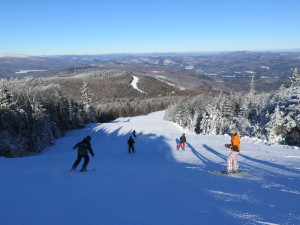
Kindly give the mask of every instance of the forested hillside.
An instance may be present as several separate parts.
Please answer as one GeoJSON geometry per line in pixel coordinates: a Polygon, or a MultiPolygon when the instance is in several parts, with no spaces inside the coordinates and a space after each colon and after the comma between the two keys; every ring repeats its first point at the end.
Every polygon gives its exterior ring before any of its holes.
{"type": "Polygon", "coordinates": [[[196,94],[191,90],[182,91],[174,87],[150,77],[141,77],[138,86],[143,89],[145,93],[142,93],[132,87],[131,83],[135,74],[124,71],[108,70],[101,71],[85,71],[77,72],[71,71],[68,77],[33,78],[29,77],[21,79],[4,79],[0,80],[0,156],[11,157],[23,156],[29,154],[41,152],[46,147],[52,144],[53,140],[64,135],[65,131],[83,127],[88,123],[93,122],[105,122],[123,116],[130,116],[146,114],[151,112],[165,109],[168,105],[177,101],[182,97],[196,94]]]}
{"type": "Polygon", "coordinates": [[[291,76],[291,84],[288,88],[282,87],[273,93],[256,94],[253,89],[246,96],[238,93],[230,93],[232,94],[223,93],[211,95],[203,94],[185,101],[181,101],[169,107],[166,113],[165,119],[176,122],[181,126],[193,132],[201,134],[224,134],[233,129],[237,130],[242,136],[248,136],[255,137],[273,142],[285,143],[293,145],[300,145],[299,133],[300,123],[300,75],[296,67],[291,76]]]}
{"type": "Polygon", "coordinates": [[[223,134],[232,128],[237,129],[241,135],[251,136],[275,142],[299,145],[299,103],[300,99],[299,82],[299,73],[295,68],[291,77],[291,87],[282,87],[273,93],[256,94],[253,87],[249,94],[234,93],[230,94],[204,90],[179,89],[176,84],[169,84],[148,76],[120,70],[87,70],[83,69],[64,71],[64,76],[42,78],[4,79],[0,80],[0,155],[7,157],[23,156],[29,154],[41,152],[44,148],[52,144],[53,140],[64,135],[65,131],[82,127],[91,122],[106,122],[121,117],[143,115],[168,108],[165,119],[176,122],[181,126],[199,134],[223,134]],[[132,83],[135,76],[138,80],[138,89],[134,88],[132,83]]]}

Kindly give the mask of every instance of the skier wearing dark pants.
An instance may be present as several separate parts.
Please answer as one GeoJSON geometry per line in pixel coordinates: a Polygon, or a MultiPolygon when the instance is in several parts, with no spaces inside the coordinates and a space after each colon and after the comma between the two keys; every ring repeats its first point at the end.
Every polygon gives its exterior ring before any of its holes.
{"type": "Polygon", "coordinates": [[[87,170],[87,166],[89,162],[89,160],[88,151],[94,158],[94,153],[91,147],[90,140],[91,142],[91,137],[89,136],[87,136],[84,140],[76,144],[73,148],[74,149],[78,148],[78,155],[76,160],[73,165],[71,170],[76,170],[76,168],[82,159],[83,158],[84,158],[84,162],[80,171],[81,172],[86,172],[87,170]]]}
{"type": "Polygon", "coordinates": [[[133,130],[132,134],[135,138],[137,136],[137,132],[134,130],[133,130]]]}
{"type": "Polygon", "coordinates": [[[135,141],[131,138],[133,137],[131,135],[127,142],[128,144],[128,153],[131,153],[131,149],[132,149],[132,153],[134,153],[134,145],[135,141]]]}

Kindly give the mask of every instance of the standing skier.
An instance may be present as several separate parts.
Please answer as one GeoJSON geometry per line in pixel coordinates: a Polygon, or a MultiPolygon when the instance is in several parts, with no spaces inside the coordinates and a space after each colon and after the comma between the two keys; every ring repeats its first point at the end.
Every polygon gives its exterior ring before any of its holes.
{"type": "Polygon", "coordinates": [[[177,147],[177,151],[181,146],[182,150],[185,150],[186,137],[184,133],[183,133],[181,137],[180,138],[180,142],[178,146],[177,147]]]}
{"type": "Polygon", "coordinates": [[[88,151],[94,158],[94,153],[91,147],[91,142],[90,144],[91,138],[91,136],[88,136],[84,138],[83,141],[80,142],[76,144],[73,148],[74,149],[78,148],[78,154],[77,159],[74,163],[71,170],[76,170],[76,168],[80,162],[82,158],[84,158],[84,162],[80,171],[81,172],[86,172],[87,170],[87,166],[89,162],[89,160],[88,151]]]}
{"type": "Polygon", "coordinates": [[[225,144],[225,147],[232,149],[232,151],[229,155],[227,161],[227,169],[223,172],[226,173],[237,173],[239,172],[237,158],[240,151],[240,137],[237,133],[236,131],[232,130],[229,134],[231,137],[231,144],[225,144]]]}
{"type": "Polygon", "coordinates": [[[133,139],[131,135],[127,142],[128,144],[128,153],[131,153],[131,149],[132,149],[132,153],[134,153],[134,145],[135,141],[133,139]]]}
{"type": "Polygon", "coordinates": [[[132,134],[135,138],[137,136],[137,132],[134,130],[133,130],[132,134]]]}

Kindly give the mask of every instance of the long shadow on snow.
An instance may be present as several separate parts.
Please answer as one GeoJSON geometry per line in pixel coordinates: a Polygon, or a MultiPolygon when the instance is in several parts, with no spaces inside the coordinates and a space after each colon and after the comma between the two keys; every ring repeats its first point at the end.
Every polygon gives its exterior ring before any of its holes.
{"type": "MultiPolygon", "coordinates": [[[[244,158],[248,160],[271,167],[298,174],[300,173],[299,170],[290,169],[280,165],[262,160],[252,158],[248,156],[241,154],[239,154],[239,157],[244,158]]],[[[270,170],[263,169],[260,167],[255,166],[252,164],[247,163],[243,162],[239,162],[239,163],[243,171],[243,167],[248,169],[252,171],[260,171],[266,174],[267,173],[274,173],[271,168],[270,170]]],[[[217,151],[204,144],[203,147],[207,149],[209,151],[216,155],[222,159],[224,159],[225,163],[227,161],[227,157],[221,154],[217,151]]],[[[195,152],[194,154],[196,155],[195,152]]]]}
{"type": "MultiPolygon", "coordinates": [[[[149,134],[139,133],[135,139],[134,137],[135,143],[135,149],[136,157],[146,156],[149,160],[153,162],[153,159],[161,161],[161,159],[165,160],[167,158],[170,163],[172,158],[170,148],[167,144],[166,139],[162,136],[158,136],[155,134],[149,134]],[[165,157],[157,157],[157,154],[164,154],[165,157]]],[[[106,151],[100,146],[110,146],[110,152],[113,151],[115,156],[119,154],[120,155],[128,154],[128,146],[127,141],[131,135],[132,136],[131,132],[122,133],[121,131],[122,127],[117,127],[115,130],[111,131],[97,125],[96,125],[91,129],[95,130],[93,134],[91,134],[93,138],[92,142],[92,146],[99,151],[106,151]],[[97,143],[93,142],[97,138],[97,143]]],[[[118,120],[113,122],[118,124],[118,120]]],[[[124,121],[120,121],[119,123],[125,122],[124,121]]]]}
{"type": "Polygon", "coordinates": [[[176,147],[178,147],[178,146],[180,142],[181,141],[177,138],[175,139],[176,143],[176,147]]]}
{"type": "MultiPolygon", "coordinates": [[[[299,171],[297,170],[292,169],[273,163],[262,160],[252,158],[248,156],[241,154],[239,154],[239,157],[247,159],[247,160],[262,164],[267,166],[279,169],[286,171],[295,173],[299,174],[299,171]]],[[[270,170],[266,170],[248,163],[243,162],[239,162],[239,164],[248,169],[255,171],[261,171],[265,173],[269,172],[270,174],[271,168],[270,170]]],[[[227,157],[215,150],[204,144],[203,147],[205,148],[209,151],[216,155],[222,159],[224,159],[225,163],[227,161],[227,157]]],[[[194,154],[196,155],[195,152],[194,154]]]]}
{"type": "Polygon", "coordinates": [[[300,174],[299,170],[291,169],[284,166],[282,166],[278,164],[270,162],[264,160],[256,159],[245,155],[241,155],[239,156],[248,160],[256,163],[263,164],[263,165],[271,167],[269,170],[263,169],[259,167],[255,166],[251,164],[245,163],[244,162],[240,164],[247,165],[247,167],[251,168],[255,171],[263,171],[264,173],[268,172],[271,173],[275,173],[273,172],[272,172],[272,168],[280,169],[281,170],[298,174],[300,174]]]}
{"type": "MultiPolygon", "coordinates": [[[[145,207],[150,204],[155,204],[157,197],[164,198],[163,193],[168,193],[169,196],[179,196],[178,201],[175,197],[175,203],[180,203],[177,209],[175,204],[171,200],[163,202],[165,207],[170,207],[179,212],[187,205],[186,201],[179,201],[181,197],[182,193],[188,193],[186,197],[190,203],[194,198],[203,199],[203,204],[199,203],[199,210],[205,210],[205,213],[201,213],[192,211],[187,211],[183,214],[178,213],[175,215],[166,211],[165,215],[160,216],[161,224],[187,224],[194,225],[199,224],[199,220],[205,221],[205,224],[216,224],[223,220],[231,224],[241,224],[246,221],[242,219],[237,219],[228,214],[224,213],[222,207],[217,207],[206,205],[205,202],[217,202],[213,196],[206,192],[210,187],[210,182],[207,187],[200,184],[206,179],[211,179],[211,175],[205,173],[201,174],[197,171],[185,169],[188,164],[176,162],[172,153],[172,149],[167,143],[167,139],[152,133],[148,134],[141,133],[134,139],[136,142],[136,154],[129,155],[127,149],[127,139],[131,136],[131,132],[126,132],[122,131],[122,123],[120,127],[108,128],[97,126],[89,133],[93,138],[92,143],[93,148],[97,149],[96,156],[100,155],[97,160],[101,168],[106,172],[110,172],[110,176],[116,176],[117,180],[113,184],[126,184],[128,189],[133,189],[142,190],[142,192],[136,191],[135,194],[140,194],[139,198],[148,200],[149,197],[144,197],[146,192],[153,199],[153,203],[149,202],[145,207]],[[117,168],[110,169],[113,160],[117,162],[120,166],[117,168]],[[123,167],[123,163],[127,163],[127,167],[123,167]],[[201,176],[203,179],[196,179],[201,176]],[[105,149],[106,145],[110,149],[105,149]]],[[[205,157],[189,143],[187,145],[198,159],[202,161],[206,169],[215,169],[220,168],[220,164],[214,162],[205,157]]],[[[206,145],[202,145],[206,149],[224,160],[227,158],[215,150],[206,145]]],[[[115,186],[111,189],[118,191],[115,186]]],[[[219,177],[219,179],[226,179],[226,177],[219,177]]],[[[107,184],[106,180],[102,183],[107,184]]]]}
{"type": "MultiPolygon", "coordinates": [[[[156,154],[165,154],[165,157],[159,159],[163,159],[168,158],[171,163],[172,156],[170,147],[166,143],[165,137],[159,136],[155,134],[146,134],[140,133],[136,139],[135,139],[137,143],[135,145],[137,153],[149,156],[149,162],[154,160],[153,156],[157,161],[156,154]],[[153,160],[150,160],[151,157],[153,160]]],[[[96,135],[98,139],[102,139],[104,140],[113,138],[114,142],[117,140],[114,144],[119,143],[119,145],[113,147],[120,150],[126,153],[128,152],[127,140],[131,134],[130,132],[120,135],[121,126],[114,131],[110,132],[102,128],[99,131],[98,129],[94,130],[98,125],[94,125],[96,126],[91,127],[96,133],[91,135],[95,136],[96,135]]],[[[204,164],[203,169],[205,166],[207,170],[218,170],[225,169],[221,165],[212,161],[205,157],[190,144],[191,143],[186,143],[196,157],[204,164]]],[[[275,163],[270,162],[253,158],[239,153],[239,157],[246,159],[250,161],[274,168],[293,173],[300,174],[298,170],[288,168],[275,163]]],[[[259,171],[265,174],[275,174],[271,169],[267,170],[249,163],[243,162],[239,162],[241,169],[246,168],[251,171],[259,171]]],[[[220,153],[214,149],[204,144],[203,147],[226,162],[227,156],[220,153]]],[[[117,123],[128,122],[128,121],[112,121],[113,123],[117,123]]],[[[176,144],[178,144],[180,140],[176,139],[176,144]]],[[[93,146],[95,149],[99,146],[93,146]]],[[[174,163],[178,164],[174,159],[174,163]]],[[[99,147],[101,150],[101,145],[99,147]]]]}
{"type": "MultiPolygon", "coordinates": [[[[186,143],[189,148],[190,148],[193,153],[203,164],[203,169],[212,170],[221,170],[220,168],[220,164],[215,162],[211,160],[210,160],[204,156],[198,151],[189,143],[186,143]]],[[[215,150],[204,144],[203,147],[221,158],[225,160],[226,160],[226,157],[223,155],[219,153],[215,150]]]]}
{"type": "Polygon", "coordinates": [[[220,153],[216,150],[210,147],[205,144],[204,143],[203,147],[220,158],[226,161],[227,159],[228,158],[224,155],[220,153]]]}

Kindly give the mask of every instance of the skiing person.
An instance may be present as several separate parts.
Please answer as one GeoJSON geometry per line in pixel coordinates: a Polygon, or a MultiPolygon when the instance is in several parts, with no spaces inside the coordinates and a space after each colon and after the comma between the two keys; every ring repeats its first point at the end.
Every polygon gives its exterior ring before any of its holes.
{"type": "Polygon", "coordinates": [[[127,142],[128,144],[128,153],[131,153],[131,149],[132,149],[132,153],[134,153],[134,145],[135,141],[133,139],[131,135],[127,142]]]}
{"type": "Polygon", "coordinates": [[[240,151],[240,137],[238,133],[234,130],[231,130],[229,134],[231,137],[231,144],[225,144],[225,147],[232,149],[232,151],[229,155],[227,161],[227,169],[223,172],[226,173],[237,173],[239,172],[237,158],[240,151]]]}
{"type": "Polygon", "coordinates": [[[137,135],[137,134],[135,130],[133,130],[132,134],[135,138],[137,135]]]}
{"type": "Polygon", "coordinates": [[[183,133],[181,137],[180,138],[180,142],[178,146],[177,147],[177,151],[181,146],[182,150],[185,150],[186,137],[184,133],[183,133]]]}
{"type": "Polygon", "coordinates": [[[286,145],[286,136],[284,134],[283,139],[283,145],[286,145]]]}
{"type": "Polygon", "coordinates": [[[87,136],[80,142],[76,144],[73,148],[74,149],[78,148],[78,152],[77,150],[78,155],[76,160],[73,165],[71,170],[76,170],[76,168],[80,162],[82,158],[84,158],[84,162],[81,169],[80,168],[80,172],[86,172],[87,170],[87,166],[89,162],[89,160],[88,151],[94,158],[94,153],[91,147],[90,140],[91,142],[91,136],[87,136]]]}

